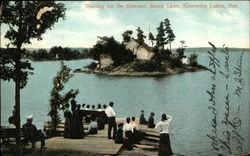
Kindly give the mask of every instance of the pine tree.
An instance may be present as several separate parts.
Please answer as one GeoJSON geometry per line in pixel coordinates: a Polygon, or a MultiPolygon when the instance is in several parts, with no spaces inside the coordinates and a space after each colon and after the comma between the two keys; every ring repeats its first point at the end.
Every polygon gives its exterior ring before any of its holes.
{"type": "Polygon", "coordinates": [[[164,25],[165,27],[164,31],[166,35],[166,43],[170,45],[170,52],[171,50],[171,44],[174,40],[175,36],[172,29],[171,30],[170,22],[168,18],[167,17],[164,21],[164,25]]]}
{"type": "Polygon", "coordinates": [[[158,28],[157,26],[158,35],[157,33],[156,39],[156,43],[157,47],[162,47],[164,50],[164,46],[166,42],[166,40],[165,35],[163,22],[160,22],[160,24],[158,28]]]}
{"type": "Polygon", "coordinates": [[[148,36],[148,37],[151,42],[152,47],[154,44],[155,38],[151,32],[150,32],[148,36]]]}
{"type": "Polygon", "coordinates": [[[55,78],[54,76],[53,83],[53,87],[51,91],[50,106],[51,109],[49,113],[47,114],[51,117],[51,121],[52,135],[56,135],[56,128],[57,126],[60,122],[59,110],[63,110],[66,109],[66,105],[68,104],[70,99],[76,96],[79,92],[78,90],[74,90],[72,89],[66,93],[61,94],[60,92],[63,91],[64,87],[64,86],[69,80],[69,79],[73,77],[73,74],[71,73],[71,69],[66,66],[62,61],[61,64],[61,68],[59,72],[57,74],[55,78]]]}
{"type": "Polygon", "coordinates": [[[137,32],[137,40],[142,43],[144,43],[144,38],[146,38],[146,36],[142,33],[144,33],[140,28],[139,26],[137,29],[138,34],[137,32]]]}

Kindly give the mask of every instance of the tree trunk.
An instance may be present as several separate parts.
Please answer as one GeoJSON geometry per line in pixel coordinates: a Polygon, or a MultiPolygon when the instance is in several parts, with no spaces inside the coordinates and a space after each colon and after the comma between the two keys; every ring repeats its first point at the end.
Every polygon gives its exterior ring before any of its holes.
{"type": "MultiPolygon", "coordinates": [[[[16,74],[15,81],[15,115],[16,117],[15,122],[17,130],[20,132],[20,126],[21,128],[20,119],[20,85],[21,69],[20,64],[21,59],[21,55],[22,37],[21,33],[22,29],[22,0],[19,5],[19,21],[18,28],[17,45],[17,51],[16,53],[17,55],[15,59],[15,70],[16,74]]],[[[18,133],[17,136],[17,144],[20,144],[20,133],[18,133]]]]}
{"type": "MultiPolygon", "coordinates": [[[[16,120],[15,118],[16,123],[15,124],[18,131],[20,130],[20,60],[17,58],[15,65],[16,63],[16,73],[15,88],[15,112],[16,114],[15,113],[16,120]]],[[[17,142],[19,142],[20,138],[19,134],[17,137],[17,142]]],[[[18,52],[21,52],[18,50],[17,48],[18,52]]]]}
{"type": "Polygon", "coordinates": [[[170,45],[170,52],[171,50],[171,42],[169,43],[170,45]]]}

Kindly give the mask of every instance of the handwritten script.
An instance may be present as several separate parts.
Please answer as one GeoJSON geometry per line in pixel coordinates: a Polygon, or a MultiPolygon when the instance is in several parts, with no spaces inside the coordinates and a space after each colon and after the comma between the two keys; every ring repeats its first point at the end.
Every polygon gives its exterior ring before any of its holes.
{"type": "MultiPolygon", "coordinates": [[[[241,119],[234,114],[232,114],[232,106],[236,105],[230,102],[230,98],[241,98],[241,95],[244,89],[245,84],[244,79],[242,75],[243,68],[242,64],[242,60],[244,53],[242,52],[239,56],[236,61],[237,62],[234,66],[230,61],[232,59],[236,59],[230,57],[230,51],[224,44],[222,49],[218,50],[214,44],[208,42],[212,49],[208,51],[209,63],[209,70],[211,74],[211,87],[205,91],[207,92],[209,103],[208,109],[212,116],[210,125],[211,127],[211,132],[206,136],[210,139],[211,143],[212,150],[219,152],[223,151],[229,154],[236,152],[239,154],[243,152],[243,148],[244,138],[240,134],[241,123],[241,119]],[[222,60],[217,56],[218,51],[223,55],[222,60]],[[234,88],[230,80],[234,82],[236,87],[234,88]],[[218,111],[218,108],[220,108],[223,107],[223,111],[218,111]],[[223,103],[218,99],[222,98],[223,103]],[[220,92],[217,91],[220,89],[220,92]]],[[[240,108],[240,104],[237,109],[239,114],[240,108]]]]}

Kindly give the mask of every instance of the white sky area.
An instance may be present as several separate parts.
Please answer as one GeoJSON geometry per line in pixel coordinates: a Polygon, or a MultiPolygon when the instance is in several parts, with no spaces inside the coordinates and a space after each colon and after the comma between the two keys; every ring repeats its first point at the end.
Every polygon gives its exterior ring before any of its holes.
{"type": "MultiPolygon", "coordinates": [[[[32,44],[27,45],[23,45],[23,47],[30,48],[51,48],[52,46],[73,47],[84,47],[88,48],[93,46],[97,40],[97,36],[114,36],[115,39],[121,42],[122,38],[121,34],[127,30],[133,30],[133,37],[136,38],[137,32],[136,30],[139,26],[144,31],[144,35],[148,37],[149,30],[156,36],[156,27],[158,27],[160,22],[167,18],[170,20],[171,26],[176,37],[172,45],[173,48],[179,48],[181,40],[185,40],[187,47],[209,47],[208,42],[212,42],[215,46],[220,47],[224,44],[229,47],[249,48],[249,1],[238,2],[236,1],[222,2],[210,1],[206,2],[198,1],[194,2],[162,1],[143,2],[127,1],[103,1],[97,2],[77,1],[61,2],[59,3],[64,3],[67,9],[66,14],[66,20],[60,20],[55,25],[53,29],[48,31],[42,35],[43,40],[38,42],[35,38],[31,40],[32,44]],[[116,4],[139,4],[143,5],[156,4],[177,4],[182,8],[135,8],[131,9],[125,8],[116,8],[116,4]],[[224,4],[226,8],[184,8],[182,7],[184,3],[193,4],[207,4],[208,6],[211,4],[224,4]],[[102,9],[94,8],[86,8],[84,4],[114,5],[114,8],[106,8],[102,9]],[[228,8],[228,4],[236,4],[239,8],[228,8]]],[[[8,29],[7,25],[2,25],[1,31],[1,46],[4,48],[9,41],[3,37],[8,29]]],[[[150,42],[146,39],[146,43],[150,42]]]]}

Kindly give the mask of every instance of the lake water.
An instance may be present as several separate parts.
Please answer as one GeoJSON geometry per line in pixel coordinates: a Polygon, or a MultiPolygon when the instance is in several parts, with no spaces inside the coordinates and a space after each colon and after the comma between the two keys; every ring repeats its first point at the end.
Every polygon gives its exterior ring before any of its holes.
{"type": "MultiPolygon", "coordinates": [[[[138,118],[140,114],[140,110],[144,109],[146,118],[151,111],[155,112],[155,121],[158,122],[162,113],[166,113],[174,117],[170,127],[170,135],[172,147],[174,153],[188,155],[213,155],[213,153],[228,153],[222,149],[219,151],[213,151],[211,141],[206,134],[212,134],[212,128],[211,124],[213,116],[212,112],[208,108],[211,104],[206,90],[211,90],[212,81],[211,78],[211,72],[207,71],[200,71],[202,72],[186,73],[158,78],[156,77],[114,77],[80,73],[75,73],[74,77],[67,83],[65,90],[74,89],[79,89],[80,92],[76,99],[80,104],[84,103],[89,104],[107,104],[111,101],[115,102],[114,109],[120,118],[135,116],[138,118]]],[[[225,83],[229,83],[230,99],[230,118],[237,117],[241,119],[241,127],[237,130],[244,140],[243,145],[243,153],[249,152],[250,146],[249,140],[250,136],[249,128],[250,124],[249,101],[249,59],[249,51],[244,53],[243,58],[243,71],[242,76],[244,80],[245,84],[242,91],[241,97],[237,98],[233,93],[237,84],[234,79],[235,75],[233,73],[234,69],[241,52],[230,52],[229,69],[230,67],[230,79],[226,82],[224,77],[218,74],[215,81],[217,86],[215,95],[216,99],[216,108],[219,113],[217,117],[218,123],[218,137],[223,138],[222,132],[226,127],[221,124],[225,110],[225,98],[224,87],[225,83]],[[240,104],[240,110],[237,109],[240,104]]],[[[34,114],[34,122],[38,128],[42,128],[44,122],[50,119],[47,115],[50,108],[49,102],[50,96],[50,91],[52,88],[52,80],[60,68],[60,61],[56,62],[31,62],[34,69],[34,74],[30,76],[27,86],[21,90],[21,124],[25,124],[25,117],[30,114],[34,114]]],[[[14,82],[2,82],[2,94],[1,98],[2,104],[2,124],[6,125],[14,104],[14,82]]],[[[87,65],[92,60],[80,60],[76,61],[68,61],[64,63],[73,69],[87,65]]],[[[209,62],[208,53],[199,53],[199,63],[208,67],[209,62]]],[[[224,70],[224,58],[225,54],[218,52],[217,56],[221,64],[220,70],[224,70]]],[[[238,153],[233,142],[233,135],[231,132],[231,148],[233,153],[238,153]]]]}

